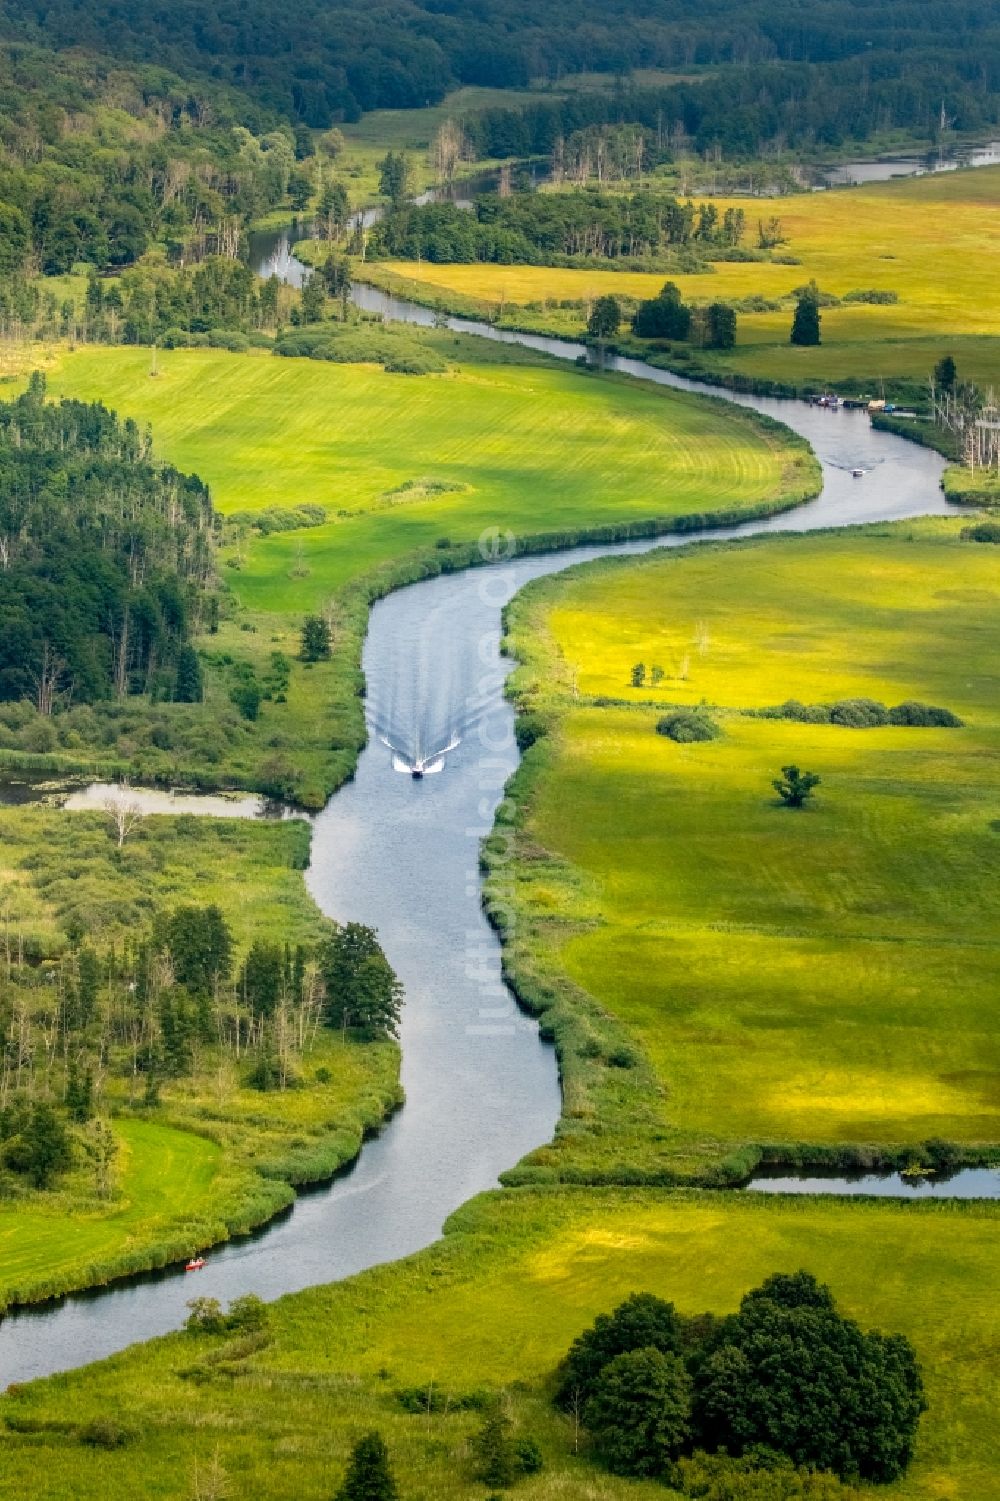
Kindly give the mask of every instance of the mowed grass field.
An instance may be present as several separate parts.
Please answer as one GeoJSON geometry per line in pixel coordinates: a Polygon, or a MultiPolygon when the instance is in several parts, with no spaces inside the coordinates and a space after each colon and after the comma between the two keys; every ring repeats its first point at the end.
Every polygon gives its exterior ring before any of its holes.
{"type": "Polygon", "coordinates": [[[557,717],[527,781],[519,891],[521,930],[549,973],[564,972],[624,1024],[663,1087],[655,1109],[665,1130],[684,1142],[915,1143],[935,1135],[966,1143],[1000,1143],[1000,1054],[995,1025],[996,974],[1000,960],[1000,713],[1000,561],[991,549],[959,541],[959,522],[934,521],[605,562],[534,584],[514,607],[512,630],[518,652],[528,656],[521,692],[557,717]],[[858,696],[943,704],[966,720],[964,729],[847,729],[740,715],[794,697],[811,704],[858,696]],[[682,746],[654,732],[663,704],[717,706],[722,739],[682,746]],[[813,804],[799,813],[781,807],[770,783],[789,762],[818,773],[823,781],[813,804]],[[659,688],[630,689],[630,669],[637,660],[664,668],[659,688]]]}
{"type": "MultiPolygon", "coordinates": [[[[823,290],[840,296],[857,289],[895,291],[901,300],[895,306],[852,305],[823,309],[823,344],[817,349],[793,349],[789,344],[790,312],[740,313],[737,350],[711,359],[719,368],[782,381],[877,379],[880,375],[924,380],[943,350],[953,352],[965,377],[986,383],[1000,378],[1000,300],[984,293],[990,266],[1000,252],[1000,168],[984,168],[772,200],[730,200],[748,215],[748,243],[755,242],[757,218],[779,217],[788,242],[782,249],[801,264],[718,263],[713,274],[672,276],[688,301],[737,300],[756,294],[777,300],[814,277],[823,290]]],[[[456,266],[387,261],[385,269],[435,288],[448,288],[490,306],[519,304],[612,294],[635,298],[652,297],[667,278],[662,274],[494,265],[456,266]]],[[[554,321],[584,326],[585,314],[551,313],[554,321]]],[[[714,200],[722,214],[730,201],[714,200]]]]}
{"type": "Polygon", "coordinates": [[[216,1142],[151,1120],[121,1119],[113,1127],[118,1153],[115,1202],[102,1213],[94,1204],[84,1213],[68,1213],[65,1193],[36,1195],[28,1202],[0,1206],[0,1307],[19,1291],[42,1284],[81,1286],[80,1269],[101,1267],[136,1253],[139,1258],[151,1242],[183,1235],[185,1226],[190,1226],[192,1251],[199,1243],[198,1233],[217,1216],[215,1201],[222,1150],[216,1142]]]}
{"type": "MultiPolygon", "coordinates": [[[[404,152],[409,164],[413,191],[418,193],[435,186],[438,180],[433,158],[433,142],[441,126],[449,120],[457,121],[491,107],[514,108],[553,95],[468,85],[453,91],[440,104],[418,109],[379,110],[366,113],[360,121],[339,126],[345,140],[345,148],[334,164],[336,175],[345,177],[353,205],[377,199],[380,173],[379,164],[388,151],[404,152]]],[[[490,162],[463,162],[459,169],[462,174],[488,168],[490,162]]]]}
{"type": "Polygon", "coordinates": [[[804,447],[787,446],[781,431],[767,431],[741,411],[672,394],[623,378],[594,377],[470,340],[446,341],[458,362],[448,375],[413,377],[370,367],[199,351],[162,352],[156,379],[150,377],[148,350],[88,349],[64,355],[48,380],[51,394],[101,400],[120,413],[152,424],[158,454],[207,481],[221,512],[311,503],[328,507],[329,525],[255,542],[241,571],[229,576],[244,604],[254,609],[306,612],[357,576],[434,546],[440,539],[473,544],[487,527],[510,529],[516,536],[773,504],[784,495],[803,497],[818,486],[818,468],[804,447]],[[419,502],[394,501],[391,494],[407,482],[430,479],[455,488],[419,502]]]}
{"type": "MultiPolygon", "coordinates": [[[[296,1186],[326,1180],[358,1154],[364,1135],[378,1127],[398,1100],[398,1049],[388,1043],[365,1047],[322,1031],[303,1059],[296,1059],[296,1087],[266,1095],[246,1084],[244,1071],[213,1051],[193,1075],[164,1086],[160,1105],[137,1116],[114,1113],[109,1121],[115,1144],[110,1194],[102,1199],[95,1191],[93,1166],[79,1147],[74,1167],[50,1190],[0,1204],[0,1309],[105,1283],[128,1274],[167,1265],[264,1224],[294,1202],[296,1186]]],[[[111,1079],[106,1089],[105,1106],[116,1112],[140,1108],[127,1081],[111,1079]]]]}
{"type": "Polygon", "coordinates": [[[576,1333],[636,1289],[674,1300],[684,1313],[732,1311],[745,1291],[776,1270],[808,1269],[830,1284],[843,1309],[865,1325],[910,1336],[923,1366],[929,1402],[911,1471],[885,1494],[913,1501],[990,1501],[1000,1495],[1000,1475],[993,1460],[1000,1323],[996,1299],[998,1214],[990,1205],[912,1205],[708,1194],[559,1189],[501,1192],[473,1202],[456,1215],[445,1238],[423,1254],[347,1281],[282,1299],[273,1307],[270,1345],[180,1334],[133,1349],[97,1366],[21,1389],[0,1404],[10,1428],[0,1449],[0,1482],[6,1491],[49,1501],[127,1501],[140,1474],[145,1496],[187,1501],[212,1474],[228,1494],[278,1501],[327,1501],[339,1484],[351,1443],[373,1425],[386,1435],[405,1501],[464,1501],[487,1493],[475,1480],[470,1440],[482,1419],[459,1404],[469,1392],[506,1392],[519,1431],[538,1437],[546,1469],[517,1486],[528,1501],[621,1501],[670,1495],[659,1483],[617,1481],[574,1450],[573,1424],[551,1411],[546,1383],[576,1333]],[[113,1416],[133,1436],[124,1448],[99,1450],[79,1442],[74,1426],[113,1416]],[[449,1400],[446,1414],[405,1413],[396,1391],[432,1385],[449,1400]]]}

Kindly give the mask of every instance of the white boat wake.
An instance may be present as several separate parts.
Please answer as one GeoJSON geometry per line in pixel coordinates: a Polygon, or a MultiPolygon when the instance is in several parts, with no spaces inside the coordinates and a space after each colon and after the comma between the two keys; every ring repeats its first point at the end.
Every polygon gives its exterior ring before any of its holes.
{"type": "Polygon", "coordinates": [[[444,769],[444,757],[459,745],[460,741],[458,737],[454,738],[446,745],[427,755],[408,756],[397,749],[385,735],[381,735],[380,739],[393,752],[392,761],[393,769],[398,772],[409,775],[416,780],[439,773],[444,769]]]}

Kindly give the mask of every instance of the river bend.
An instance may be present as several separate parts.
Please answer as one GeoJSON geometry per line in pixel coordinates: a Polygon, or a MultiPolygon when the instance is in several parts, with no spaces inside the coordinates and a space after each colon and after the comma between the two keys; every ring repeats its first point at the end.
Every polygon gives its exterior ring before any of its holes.
{"type": "MultiPolygon", "coordinates": [[[[179,1327],[194,1293],[226,1301],[251,1290],[268,1299],[407,1255],[435,1240],[447,1215],[552,1134],[561,1108],[555,1059],[532,1021],[519,1012],[501,977],[499,945],[480,910],[478,841],[489,828],[506,779],[516,764],[512,711],[502,694],[510,663],[499,655],[501,607],[529,580],[597,557],[716,538],[849,525],[947,513],[940,485],[942,462],[935,453],[871,428],[866,414],[739,395],[730,399],[780,419],[810,442],[823,464],[824,488],[819,498],[789,513],[727,529],[515,559],[411,585],[373,607],[364,653],[370,738],[354,777],[315,818],[309,889],[327,916],[373,924],[407,991],[401,1040],[406,1105],[364,1149],[355,1167],[328,1186],[303,1194],[287,1216],[253,1237],[216,1248],[196,1279],[174,1269],[15,1313],[0,1323],[0,1387],[80,1365],[179,1327]],[[395,768],[392,744],[403,758],[431,754],[455,735],[461,738],[440,772],[417,781],[395,768]]],[[[454,329],[520,343],[570,361],[587,352],[578,344],[503,332],[464,319],[449,319],[454,329]]],[[[424,324],[434,321],[429,311],[357,286],[361,306],[424,324]]],[[[636,361],[614,359],[611,368],[669,387],[709,390],[636,361]]]]}

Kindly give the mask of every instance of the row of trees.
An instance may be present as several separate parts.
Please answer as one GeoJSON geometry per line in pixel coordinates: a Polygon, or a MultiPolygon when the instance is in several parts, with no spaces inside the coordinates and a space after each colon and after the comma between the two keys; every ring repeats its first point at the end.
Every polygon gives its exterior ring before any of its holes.
{"type": "Polygon", "coordinates": [[[666,282],[655,298],[640,302],[632,319],[632,331],[641,338],[671,341],[687,341],[704,348],[729,349],[735,345],[737,332],[737,314],[729,304],[718,302],[693,307],[685,304],[676,283],[666,282]]]}
{"type": "MultiPolygon", "coordinates": [[[[854,21],[847,23],[842,46],[820,66],[788,61],[720,70],[711,76],[663,87],[637,87],[626,81],[607,91],[576,91],[562,98],[493,108],[462,121],[464,130],[478,158],[552,156],[574,178],[574,156],[584,155],[588,174],[599,176],[598,142],[587,134],[607,125],[633,133],[606,142],[603,177],[640,176],[643,170],[689,152],[742,161],[789,150],[828,151],[863,142],[885,129],[910,131],[934,140],[944,122],[963,132],[986,128],[997,122],[1000,76],[992,65],[981,69],[972,62],[978,48],[971,31],[948,34],[945,7],[929,7],[909,35],[904,26],[881,51],[873,35],[888,7],[876,5],[865,9],[864,46],[854,21]],[[930,34],[939,29],[937,41],[930,44],[930,34]]],[[[800,47],[815,58],[810,42],[829,26],[838,27],[835,4],[813,14],[783,55],[786,60],[800,47]]],[[[714,11],[712,21],[722,45],[735,45],[725,14],[714,11]]],[[[739,22],[742,37],[752,9],[741,6],[739,22]]],[[[997,21],[982,14],[979,21],[989,30],[997,21]]],[[[775,14],[775,32],[782,26],[775,14]]]]}

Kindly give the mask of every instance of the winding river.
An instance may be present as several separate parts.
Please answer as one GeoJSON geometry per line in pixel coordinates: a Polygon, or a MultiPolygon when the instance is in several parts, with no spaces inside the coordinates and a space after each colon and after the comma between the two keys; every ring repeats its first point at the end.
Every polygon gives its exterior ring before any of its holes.
{"type": "MultiPolygon", "coordinates": [[[[250,1290],[270,1298],[404,1256],[436,1239],[447,1216],[531,1149],[549,1139],[558,1120],[560,1096],[554,1055],[516,1006],[501,977],[499,946],[480,909],[477,852],[516,760],[512,712],[502,693],[509,662],[499,654],[501,608],[529,580],[611,552],[638,552],[715,537],[852,525],[947,512],[939,484],[942,462],[934,453],[872,429],[865,414],[741,396],[731,398],[784,421],[810,442],[824,465],[822,496],[794,512],[726,530],[510,560],[412,585],[374,606],[364,652],[370,739],[354,778],[315,819],[309,887],[324,913],[375,925],[407,992],[401,1043],[407,1104],[364,1149],[355,1167],[321,1190],[304,1193],[287,1216],[256,1236],[215,1249],[197,1278],[171,1270],[13,1314],[0,1323],[0,1386],[81,1365],[180,1326],[193,1293],[227,1300],[250,1290]],[[439,772],[417,780],[395,767],[416,756],[430,756],[457,737],[439,772]],[[863,481],[850,477],[856,466],[868,471],[863,481]]],[[[529,345],[570,361],[585,353],[583,347],[451,319],[452,328],[529,345]]],[[[429,324],[433,314],[358,286],[355,300],[388,316],[429,324]]],[[[707,390],[633,360],[613,360],[612,368],[665,386],[707,390]]]]}

